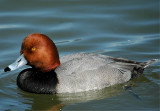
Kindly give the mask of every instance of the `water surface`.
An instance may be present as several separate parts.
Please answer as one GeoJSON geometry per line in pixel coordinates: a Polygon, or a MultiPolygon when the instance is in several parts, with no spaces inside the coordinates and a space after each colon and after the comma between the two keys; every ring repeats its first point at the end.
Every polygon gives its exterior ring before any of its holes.
{"type": "MultiPolygon", "coordinates": [[[[68,54],[82,52],[88,52],[97,53],[117,57],[122,57],[138,61],[146,61],[155,58],[159,59],[160,50],[159,17],[159,0],[136,0],[132,1],[124,0],[119,1],[115,0],[61,0],[53,0],[55,1],[47,0],[21,1],[16,0],[12,1],[2,0],[0,2],[0,71],[15,60],[19,55],[22,40],[30,33],[43,33],[49,36],[56,44],[59,51],[60,57],[68,54]]],[[[158,60],[158,62],[149,67],[144,71],[144,75],[129,82],[100,90],[85,92],[74,94],[43,95],[33,94],[22,91],[16,86],[16,78],[18,74],[24,67],[12,72],[4,73],[0,75],[0,110],[14,110],[18,111],[27,110],[49,110],[62,109],[63,111],[72,110],[105,110],[159,110],[159,93],[160,79],[159,75],[160,71],[159,67],[160,65],[158,60]],[[126,85],[132,85],[132,90],[124,90],[122,86],[126,85]]]]}

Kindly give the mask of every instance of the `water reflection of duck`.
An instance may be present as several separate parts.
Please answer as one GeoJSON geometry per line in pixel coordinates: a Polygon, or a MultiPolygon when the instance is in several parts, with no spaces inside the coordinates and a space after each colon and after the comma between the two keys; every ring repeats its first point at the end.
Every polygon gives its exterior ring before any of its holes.
{"type": "Polygon", "coordinates": [[[88,102],[92,101],[103,100],[104,98],[104,101],[107,100],[107,99],[118,95],[125,91],[122,87],[125,84],[120,84],[122,85],[116,85],[112,87],[108,87],[100,90],[90,91],[74,93],[63,93],[52,95],[43,95],[27,93],[28,92],[19,91],[19,93],[22,97],[27,99],[25,101],[21,101],[23,102],[28,105],[29,105],[31,109],[29,110],[37,110],[54,111],[60,111],[60,109],[62,109],[66,106],[75,104],[84,103],[88,104],[88,102]]]}
{"type": "Polygon", "coordinates": [[[17,80],[17,84],[22,90],[34,93],[63,93],[67,92],[71,93],[78,92],[100,89],[114,85],[126,82],[135,77],[143,73],[143,70],[158,59],[154,59],[147,62],[137,62],[121,58],[116,58],[108,56],[98,54],[86,53],[80,53],[68,55],[63,57],[59,60],[59,55],[56,47],[54,43],[44,34],[34,33],[26,37],[23,41],[20,53],[21,55],[14,63],[5,68],[5,72],[14,70],[26,64],[32,67],[24,70],[19,74],[17,80]]]}

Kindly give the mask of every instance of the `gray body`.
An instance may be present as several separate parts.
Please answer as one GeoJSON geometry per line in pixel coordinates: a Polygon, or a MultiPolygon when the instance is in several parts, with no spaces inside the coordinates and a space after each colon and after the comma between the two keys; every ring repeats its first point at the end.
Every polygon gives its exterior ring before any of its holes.
{"type": "Polygon", "coordinates": [[[147,62],[136,62],[121,58],[116,58],[108,56],[98,54],[80,53],[76,53],[78,54],[73,54],[65,56],[60,59],[61,63],[61,65],[54,71],[58,74],[57,75],[59,82],[56,89],[58,94],[59,93],[63,93],[67,92],[69,93],[80,92],[84,91],[100,89],[111,86],[116,84],[120,84],[128,81],[133,77],[137,75],[142,74],[144,69],[145,68],[152,63],[158,60],[154,59],[147,62]]]}

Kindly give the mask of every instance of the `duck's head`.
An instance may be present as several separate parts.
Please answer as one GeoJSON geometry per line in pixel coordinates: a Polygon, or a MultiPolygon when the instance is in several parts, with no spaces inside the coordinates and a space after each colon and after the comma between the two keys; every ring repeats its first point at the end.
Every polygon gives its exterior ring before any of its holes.
{"type": "Polygon", "coordinates": [[[45,72],[50,71],[56,68],[60,65],[59,55],[56,47],[54,43],[50,38],[43,34],[38,33],[34,33],[29,35],[23,40],[20,53],[20,57],[13,63],[4,69],[5,72],[14,70],[24,65],[29,65],[34,68],[40,71],[45,72]]]}

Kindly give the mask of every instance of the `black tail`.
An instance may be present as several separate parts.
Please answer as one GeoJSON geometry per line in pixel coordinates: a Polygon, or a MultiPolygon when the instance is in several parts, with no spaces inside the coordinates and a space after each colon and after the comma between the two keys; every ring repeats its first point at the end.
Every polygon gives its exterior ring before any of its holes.
{"type": "Polygon", "coordinates": [[[141,75],[142,74],[143,74],[144,69],[150,65],[151,64],[158,61],[158,59],[154,59],[150,60],[146,62],[138,63],[142,66],[140,67],[135,66],[133,69],[132,75],[131,79],[132,79],[141,75]]]}

